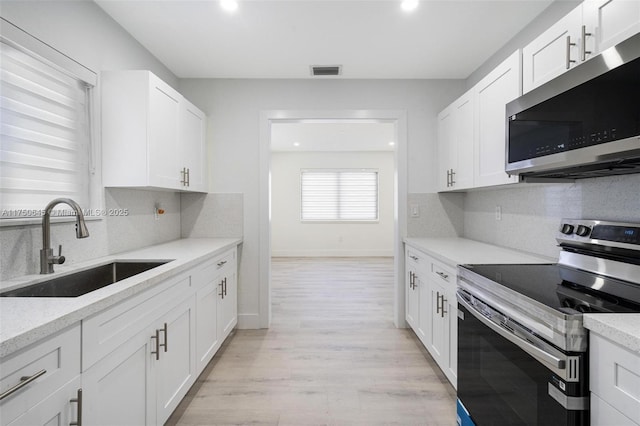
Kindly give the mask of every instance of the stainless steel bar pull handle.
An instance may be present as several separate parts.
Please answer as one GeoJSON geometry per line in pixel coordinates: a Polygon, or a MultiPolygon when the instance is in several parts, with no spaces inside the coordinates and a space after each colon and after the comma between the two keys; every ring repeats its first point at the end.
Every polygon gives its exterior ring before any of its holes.
{"type": "Polygon", "coordinates": [[[447,300],[444,296],[446,295],[442,294],[444,295],[441,295],[441,308],[440,310],[441,316],[443,319],[446,313],[447,315],[448,311],[445,309],[447,300]]]}
{"type": "Polygon", "coordinates": [[[451,186],[453,187],[455,184],[456,183],[454,179],[456,173],[452,168],[451,170],[451,186]]]}
{"type": "Polygon", "coordinates": [[[441,297],[439,292],[437,292],[436,309],[436,314],[439,314],[441,309],[440,303],[440,299],[441,297]]]}
{"type": "Polygon", "coordinates": [[[27,385],[48,372],[44,369],[31,376],[24,376],[20,378],[20,382],[3,392],[0,396],[0,400],[3,400],[27,385]]]}
{"type": "Polygon", "coordinates": [[[81,388],[77,390],[77,398],[74,398],[69,401],[72,403],[77,403],[77,414],[76,421],[74,422],[70,422],[69,425],[72,426],[82,426],[82,412],[83,396],[83,392],[81,388]]]}
{"type": "Polygon", "coordinates": [[[219,297],[220,295],[223,300],[224,298],[224,282],[221,280],[219,284],[220,288],[220,290],[219,297]]]}
{"type": "Polygon", "coordinates": [[[225,259],[224,261],[218,262],[217,265],[219,267],[221,267],[227,263],[227,262],[225,259]]]}
{"type": "Polygon", "coordinates": [[[586,26],[582,24],[582,45],[581,60],[584,61],[586,60],[586,55],[593,53],[590,51],[586,50],[586,41],[587,37],[589,37],[593,35],[592,33],[586,31],[586,26]]]}
{"type": "Polygon", "coordinates": [[[436,271],[436,274],[440,276],[442,279],[447,280],[448,280],[449,275],[442,272],[436,271]]]}
{"type": "Polygon", "coordinates": [[[160,351],[159,336],[160,330],[156,328],[155,335],[151,336],[151,339],[155,339],[155,351],[151,351],[151,354],[155,354],[156,361],[160,359],[160,351]]]}
{"type": "MultiPolygon", "coordinates": [[[[168,331],[167,324],[165,321],[163,328],[156,331],[159,333],[161,330],[164,334],[164,343],[159,343],[158,344],[158,350],[160,346],[164,348],[164,352],[166,353],[168,349],[167,343],[168,339],[168,331]]],[[[159,338],[158,341],[159,342],[159,338]]]]}
{"type": "Polygon", "coordinates": [[[188,168],[186,168],[186,185],[187,187],[190,186],[190,169],[188,168]]]}
{"type": "Polygon", "coordinates": [[[575,63],[576,61],[571,59],[571,47],[576,45],[577,44],[571,42],[571,36],[567,36],[566,41],[566,69],[570,68],[572,63],[575,63]]]}
{"type": "Polygon", "coordinates": [[[227,279],[225,276],[224,281],[224,295],[227,296],[227,279]]]}

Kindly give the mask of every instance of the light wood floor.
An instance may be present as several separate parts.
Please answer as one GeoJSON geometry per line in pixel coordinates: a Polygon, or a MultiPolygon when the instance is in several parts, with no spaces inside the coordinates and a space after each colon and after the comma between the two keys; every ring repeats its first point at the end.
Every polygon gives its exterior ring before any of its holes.
{"type": "Polygon", "coordinates": [[[392,323],[393,305],[393,258],[274,258],[272,262],[272,322],[269,330],[237,330],[227,341],[169,421],[169,425],[407,425],[455,425],[455,392],[412,332],[406,329],[396,329],[392,323]]]}

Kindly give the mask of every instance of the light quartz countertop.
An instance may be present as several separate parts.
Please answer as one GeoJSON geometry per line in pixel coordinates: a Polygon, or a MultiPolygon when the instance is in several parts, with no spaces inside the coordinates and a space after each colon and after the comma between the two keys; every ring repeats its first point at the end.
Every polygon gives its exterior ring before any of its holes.
{"type": "Polygon", "coordinates": [[[462,238],[405,238],[404,242],[408,245],[423,252],[444,263],[454,268],[458,265],[467,264],[532,263],[556,263],[558,259],[553,259],[524,252],[462,238]]]}
{"type": "Polygon", "coordinates": [[[590,332],[598,334],[640,355],[640,314],[607,314],[602,313],[598,314],[583,314],[583,324],[590,332]]]}
{"type": "Polygon", "coordinates": [[[195,238],[184,239],[108,256],[72,265],[56,265],[54,275],[32,275],[2,282],[1,289],[6,290],[37,283],[45,280],[83,270],[118,260],[172,260],[165,264],[110,285],[78,297],[54,298],[32,297],[0,297],[0,359],[31,344],[149,288],[197,265],[240,244],[243,240],[231,238],[195,238]]]}

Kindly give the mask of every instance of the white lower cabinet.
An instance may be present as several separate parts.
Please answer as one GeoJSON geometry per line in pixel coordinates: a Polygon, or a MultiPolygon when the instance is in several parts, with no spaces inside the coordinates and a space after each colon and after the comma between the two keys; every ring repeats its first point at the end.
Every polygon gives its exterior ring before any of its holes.
{"type": "Polygon", "coordinates": [[[212,358],[223,342],[237,323],[237,251],[234,249],[207,263],[197,271],[194,277],[196,288],[196,361],[198,371],[201,371],[212,358]]]}
{"type": "Polygon", "coordinates": [[[617,344],[595,333],[590,332],[589,339],[589,352],[591,403],[591,426],[640,426],[640,354],[617,344]]]}
{"type": "Polygon", "coordinates": [[[80,389],[80,322],[72,326],[18,352],[1,359],[0,390],[2,397],[0,401],[0,425],[63,425],[78,420],[78,405],[75,401],[80,389]]]}
{"type": "Polygon", "coordinates": [[[152,374],[152,349],[154,345],[150,338],[149,331],[145,330],[124,343],[102,360],[82,374],[85,399],[83,417],[87,425],[150,425],[156,423],[155,397],[155,374],[152,374]]]}
{"type": "Polygon", "coordinates": [[[161,424],[165,422],[196,379],[195,356],[195,297],[190,295],[169,307],[163,315],[148,325],[144,329],[83,373],[83,386],[85,398],[84,407],[86,423],[94,425],[161,424]]]}
{"type": "Polygon", "coordinates": [[[441,263],[427,255],[411,247],[406,246],[405,252],[406,258],[406,315],[407,322],[444,373],[454,387],[457,387],[457,303],[455,298],[456,284],[456,274],[453,269],[441,263]]]}

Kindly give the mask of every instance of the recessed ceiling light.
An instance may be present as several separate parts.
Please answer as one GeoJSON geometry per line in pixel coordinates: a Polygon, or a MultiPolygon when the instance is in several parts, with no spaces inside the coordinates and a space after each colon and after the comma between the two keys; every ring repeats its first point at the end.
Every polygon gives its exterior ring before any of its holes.
{"type": "Polygon", "coordinates": [[[415,10],[418,6],[419,0],[403,0],[401,3],[401,8],[405,11],[409,12],[415,10]]]}
{"type": "Polygon", "coordinates": [[[220,3],[221,7],[225,10],[231,12],[235,11],[238,7],[238,2],[235,0],[221,0],[220,3]]]}
{"type": "Polygon", "coordinates": [[[294,141],[293,146],[297,147],[301,145],[300,144],[299,142],[295,142],[294,141]]]}
{"type": "Polygon", "coordinates": [[[395,144],[395,142],[391,141],[387,144],[390,146],[394,146],[395,144]]]}

